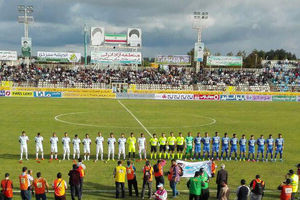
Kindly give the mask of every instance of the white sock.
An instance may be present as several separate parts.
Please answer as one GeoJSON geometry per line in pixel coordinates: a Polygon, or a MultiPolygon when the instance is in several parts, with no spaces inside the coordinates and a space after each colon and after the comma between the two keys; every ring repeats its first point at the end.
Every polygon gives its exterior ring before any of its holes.
{"type": "Polygon", "coordinates": [[[57,159],[57,154],[55,154],[55,159],[57,159]]]}
{"type": "Polygon", "coordinates": [[[80,157],[80,154],[78,152],[77,156],[79,160],[80,157]]]}
{"type": "Polygon", "coordinates": [[[65,155],[67,154],[63,154],[63,160],[65,160],[65,155]]]}
{"type": "Polygon", "coordinates": [[[87,157],[88,161],[90,158],[89,154],[87,157]]]}
{"type": "Polygon", "coordinates": [[[42,159],[44,159],[44,153],[43,152],[41,153],[42,159]]]}
{"type": "Polygon", "coordinates": [[[26,154],[26,159],[28,159],[28,153],[26,151],[25,156],[26,154]]]}
{"type": "Polygon", "coordinates": [[[96,160],[98,160],[98,152],[96,155],[96,160]]]}
{"type": "Polygon", "coordinates": [[[51,153],[51,159],[53,159],[53,155],[51,153]]]}
{"type": "Polygon", "coordinates": [[[125,153],[124,152],[123,157],[125,161],[126,157],[125,153]]]}
{"type": "Polygon", "coordinates": [[[101,160],[103,160],[103,153],[101,153],[101,160]]]}
{"type": "Polygon", "coordinates": [[[67,155],[68,161],[70,158],[70,153],[68,153],[67,155]]]}
{"type": "Polygon", "coordinates": [[[84,160],[86,160],[86,155],[84,155],[84,160]]]}
{"type": "Polygon", "coordinates": [[[73,160],[75,160],[75,154],[73,154],[73,160]]]}
{"type": "Polygon", "coordinates": [[[38,153],[36,153],[36,159],[38,159],[38,153]]]}
{"type": "Polygon", "coordinates": [[[23,154],[22,152],[20,155],[20,160],[22,160],[23,154]]]}

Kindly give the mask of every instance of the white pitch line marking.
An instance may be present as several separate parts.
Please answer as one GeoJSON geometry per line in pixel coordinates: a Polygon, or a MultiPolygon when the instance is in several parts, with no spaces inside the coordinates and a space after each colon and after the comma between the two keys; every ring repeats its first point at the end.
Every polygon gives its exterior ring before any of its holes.
{"type": "Polygon", "coordinates": [[[149,135],[150,137],[154,137],[152,135],[148,130],[138,119],[124,104],[119,100],[118,99],[119,104],[134,118],[142,127],[149,135]]]}

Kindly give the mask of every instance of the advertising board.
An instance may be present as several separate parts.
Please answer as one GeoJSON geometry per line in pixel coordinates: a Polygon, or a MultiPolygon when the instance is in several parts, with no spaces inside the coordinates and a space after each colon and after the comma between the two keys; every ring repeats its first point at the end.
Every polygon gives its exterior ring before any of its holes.
{"type": "Polygon", "coordinates": [[[279,95],[275,95],[273,96],[272,97],[272,101],[282,101],[289,102],[293,102],[297,101],[297,97],[295,96],[289,96],[279,95]]]}
{"type": "Polygon", "coordinates": [[[220,100],[223,101],[244,101],[246,100],[245,95],[220,95],[220,100]]]}
{"type": "Polygon", "coordinates": [[[33,97],[34,96],[34,92],[30,91],[10,91],[10,96],[15,97],[33,97]]]}
{"type": "Polygon", "coordinates": [[[116,94],[114,93],[106,93],[90,92],[63,92],[63,96],[61,97],[66,98],[116,98],[116,94]]]}
{"type": "Polygon", "coordinates": [[[155,94],[142,94],[126,93],[116,93],[116,98],[119,99],[155,99],[155,94]]]}
{"type": "Polygon", "coordinates": [[[34,93],[34,97],[41,97],[56,98],[60,98],[62,97],[62,93],[60,92],[47,92],[41,91],[37,91],[35,92],[34,93]]]}
{"type": "Polygon", "coordinates": [[[0,60],[3,61],[13,61],[17,60],[17,52],[15,51],[0,51],[0,60]]]}
{"type": "Polygon", "coordinates": [[[155,63],[165,65],[169,64],[170,65],[189,65],[191,64],[191,60],[189,55],[170,55],[168,56],[160,55],[156,57],[155,62],[155,63]]]}
{"type": "Polygon", "coordinates": [[[81,54],[80,53],[62,52],[50,52],[38,51],[37,54],[37,59],[38,61],[47,62],[62,62],[67,63],[74,62],[80,62],[81,58],[81,54]]]}
{"type": "Polygon", "coordinates": [[[246,101],[272,101],[272,96],[270,95],[245,95],[246,101]]]}
{"type": "Polygon", "coordinates": [[[91,63],[95,63],[114,64],[141,64],[142,60],[142,56],[141,52],[108,52],[102,51],[94,52],[96,51],[91,51],[91,63]]]}
{"type": "Polygon", "coordinates": [[[204,43],[201,43],[197,42],[196,44],[195,42],[194,53],[194,61],[197,62],[203,62],[204,48],[204,43]]]}
{"type": "Polygon", "coordinates": [[[164,100],[194,100],[194,94],[155,94],[155,99],[164,100]]]}
{"type": "Polygon", "coordinates": [[[218,95],[207,95],[195,94],[194,97],[195,100],[205,100],[218,101],[220,100],[220,96],[218,95]]]}
{"type": "Polygon", "coordinates": [[[207,65],[210,66],[242,66],[243,62],[243,61],[242,57],[238,56],[208,56],[207,59],[207,65]]]}

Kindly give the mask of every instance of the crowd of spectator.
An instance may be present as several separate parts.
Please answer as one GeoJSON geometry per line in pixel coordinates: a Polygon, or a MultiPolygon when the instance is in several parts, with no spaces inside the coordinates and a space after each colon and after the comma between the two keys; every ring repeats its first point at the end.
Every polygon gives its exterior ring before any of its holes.
{"type": "Polygon", "coordinates": [[[171,67],[162,69],[141,69],[137,71],[136,70],[124,69],[125,70],[106,68],[108,69],[103,69],[80,67],[75,67],[71,68],[59,66],[53,67],[43,67],[32,65],[28,67],[23,65],[17,66],[10,66],[2,65],[0,68],[0,81],[11,81],[19,83],[24,82],[30,83],[37,86],[39,82],[48,82],[53,84],[62,83],[73,86],[76,83],[82,83],[86,85],[90,85],[96,83],[102,83],[107,84],[111,83],[111,80],[121,80],[124,82],[131,84],[165,84],[174,86],[198,84],[207,85],[222,85],[235,86],[242,84],[253,86],[269,84],[271,83],[279,85],[285,84],[298,85],[300,84],[300,68],[269,67],[268,66],[260,70],[248,70],[216,69],[202,69],[197,73],[186,68],[176,67],[171,67]]]}

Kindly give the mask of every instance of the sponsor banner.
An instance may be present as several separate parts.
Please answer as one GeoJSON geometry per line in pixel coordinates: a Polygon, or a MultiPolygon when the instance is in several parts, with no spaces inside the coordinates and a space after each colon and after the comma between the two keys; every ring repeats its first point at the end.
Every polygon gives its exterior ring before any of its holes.
{"type": "Polygon", "coordinates": [[[21,49],[22,55],[23,57],[27,57],[27,58],[31,57],[32,44],[32,40],[33,39],[29,38],[22,37],[21,40],[21,49]]]}
{"type": "Polygon", "coordinates": [[[61,97],[66,98],[116,98],[116,94],[114,93],[106,93],[90,92],[63,92],[63,96],[61,97]]]}
{"type": "Polygon", "coordinates": [[[207,59],[207,65],[212,66],[242,66],[243,62],[243,61],[242,57],[238,56],[208,56],[207,59]]]}
{"type": "Polygon", "coordinates": [[[297,96],[297,101],[300,102],[300,96],[297,96]]]}
{"type": "Polygon", "coordinates": [[[211,177],[212,172],[211,171],[211,167],[212,163],[211,161],[193,162],[186,162],[181,160],[177,160],[176,163],[180,166],[182,167],[183,171],[183,176],[181,177],[194,177],[196,171],[199,171],[201,167],[202,168],[205,170],[209,177],[211,177]]]}
{"type": "Polygon", "coordinates": [[[119,99],[155,99],[155,94],[142,94],[126,93],[116,93],[116,98],[119,99]]]}
{"type": "Polygon", "coordinates": [[[114,52],[98,51],[100,52],[91,51],[91,63],[98,63],[113,64],[111,63],[118,64],[141,64],[142,59],[142,55],[141,52],[114,52]]]}
{"type": "Polygon", "coordinates": [[[194,97],[195,100],[205,100],[218,101],[220,100],[220,96],[218,95],[205,95],[195,94],[194,97]]]}
{"type": "Polygon", "coordinates": [[[142,33],[141,29],[137,28],[128,28],[127,37],[128,41],[127,42],[128,46],[133,47],[141,47],[142,43],[142,33]]]}
{"type": "Polygon", "coordinates": [[[3,90],[0,91],[0,96],[5,96],[5,91],[3,90]]]}
{"type": "Polygon", "coordinates": [[[17,60],[17,52],[15,51],[0,51],[0,60],[3,61],[13,61],[17,60]]]}
{"type": "Polygon", "coordinates": [[[244,101],[246,100],[245,95],[220,95],[220,100],[223,101],[244,101]]]}
{"type": "Polygon", "coordinates": [[[274,95],[276,96],[272,96],[272,101],[284,101],[293,102],[297,101],[297,97],[295,96],[290,96],[278,95],[274,95]]]}
{"type": "Polygon", "coordinates": [[[49,62],[80,62],[81,58],[81,54],[79,53],[61,52],[48,52],[38,51],[37,54],[37,59],[38,61],[49,62]]]}
{"type": "Polygon", "coordinates": [[[160,55],[156,57],[155,60],[156,63],[164,65],[189,65],[191,64],[191,60],[189,55],[174,55],[166,56],[160,55]]]}
{"type": "Polygon", "coordinates": [[[272,96],[270,95],[245,95],[246,101],[272,101],[272,96]]]}
{"type": "Polygon", "coordinates": [[[10,91],[10,96],[15,97],[33,97],[34,96],[34,92],[30,91],[10,91]]]}
{"type": "Polygon", "coordinates": [[[197,61],[199,62],[203,62],[204,48],[204,43],[201,43],[197,42],[196,44],[195,42],[194,53],[194,61],[197,62],[197,61]]]}
{"type": "Polygon", "coordinates": [[[11,96],[11,91],[10,90],[6,90],[5,92],[5,96],[11,96]]]}
{"type": "Polygon", "coordinates": [[[34,92],[34,97],[49,97],[47,98],[51,97],[54,98],[58,98],[62,97],[62,93],[60,92],[46,92],[41,91],[37,92],[34,92]]]}
{"type": "Polygon", "coordinates": [[[112,44],[126,44],[127,42],[127,34],[105,34],[105,43],[112,44]]]}
{"type": "Polygon", "coordinates": [[[164,100],[194,100],[194,94],[155,94],[155,99],[164,100]]]}

